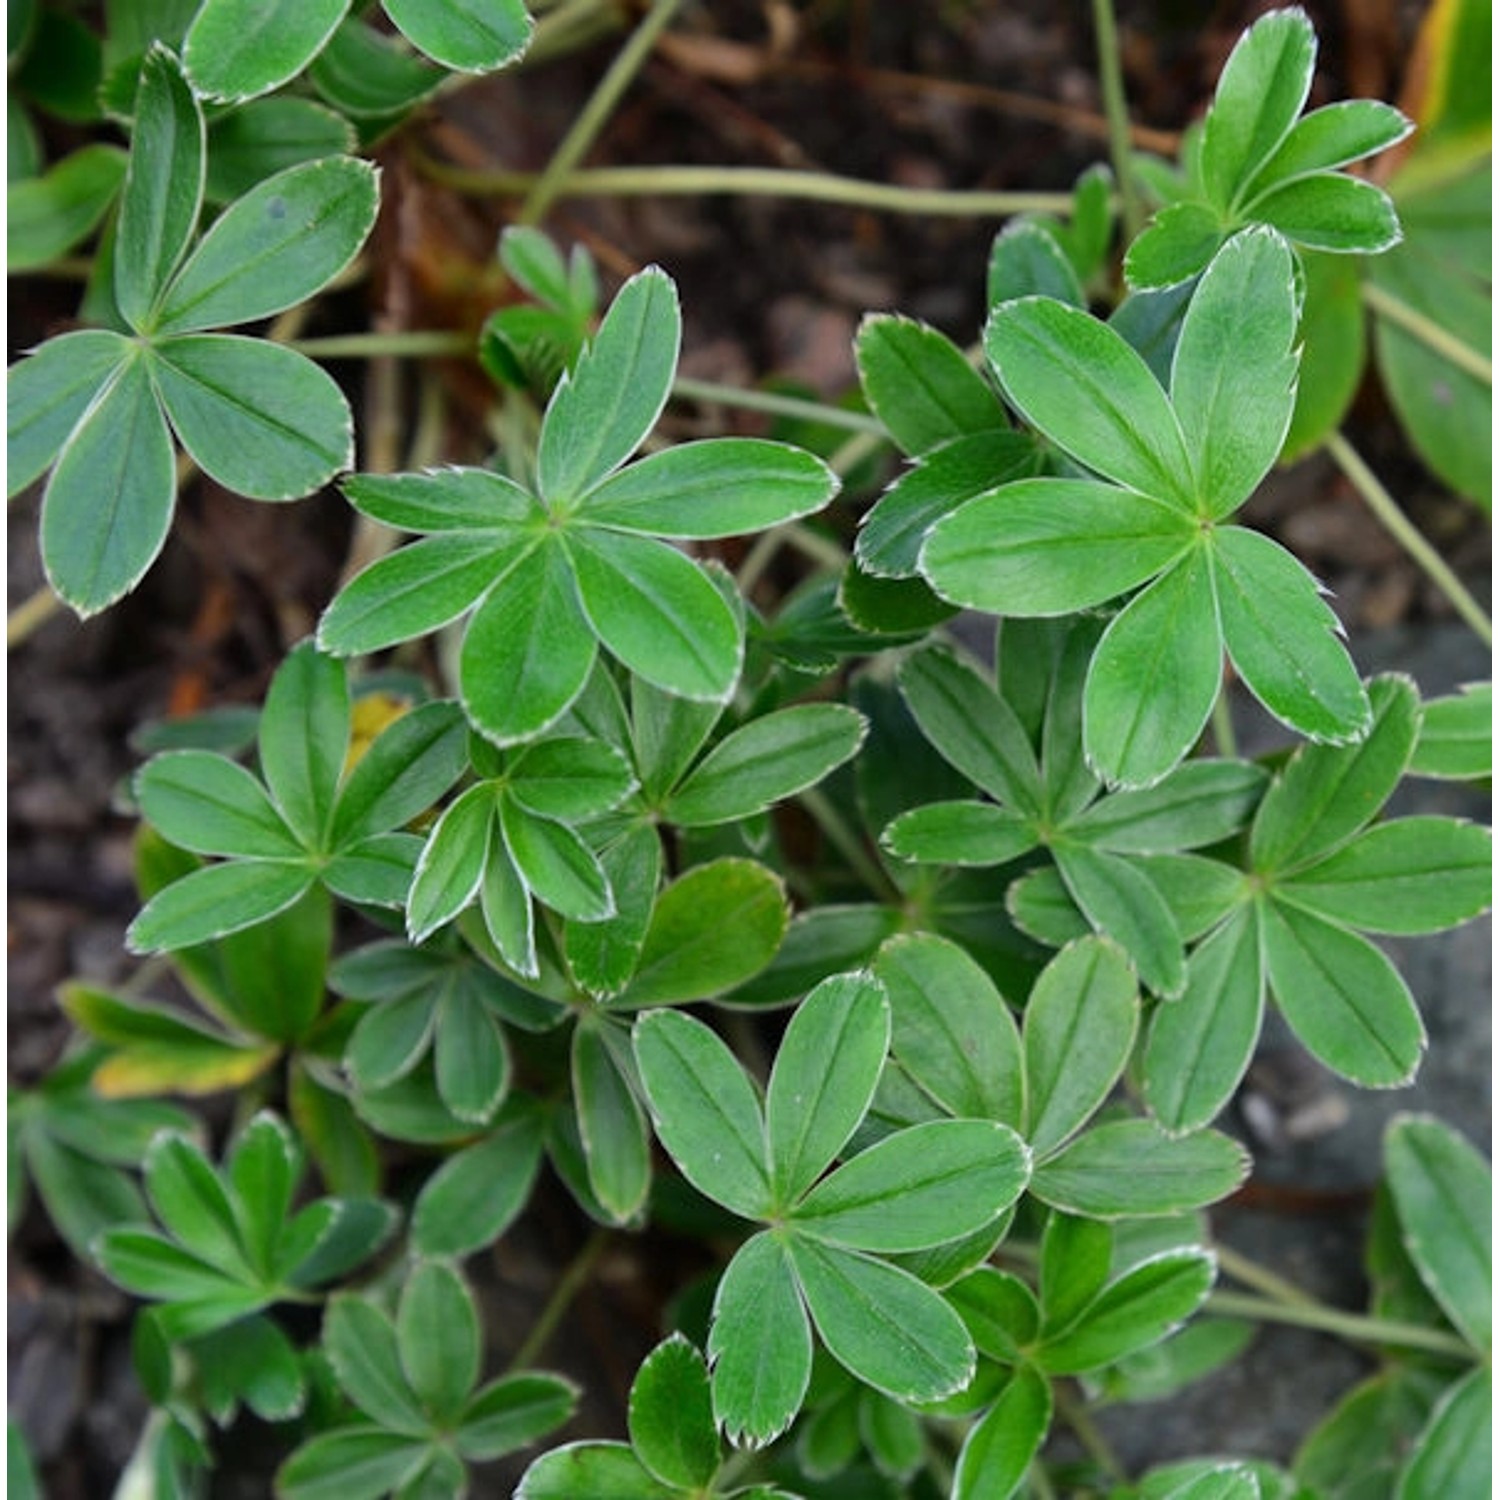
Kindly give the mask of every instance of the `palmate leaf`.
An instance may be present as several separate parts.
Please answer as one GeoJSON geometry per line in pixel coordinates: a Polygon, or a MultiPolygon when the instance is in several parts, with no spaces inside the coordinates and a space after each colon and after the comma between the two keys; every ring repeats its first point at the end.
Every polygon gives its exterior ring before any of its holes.
{"type": "Polygon", "coordinates": [[[1487,1368],[1472,1370],[1439,1401],[1399,1475],[1396,1493],[1399,1500],[1423,1500],[1427,1496],[1481,1492],[1492,1471],[1492,1375],[1487,1368]]]}
{"type": "Polygon", "coordinates": [[[702,1356],[685,1338],[676,1333],[646,1356],[632,1384],[627,1415],[633,1449],[653,1475],[665,1484],[700,1489],[711,1484],[721,1462],[721,1451],[714,1417],[709,1374],[702,1356]]]}
{"type": "Polygon", "coordinates": [[[115,146],[91,145],[73,152],[40,176],[10,183],[7,195],[7,267],[12,274],[41,267],[72,249],[96,228],[119,193],[126,169],[126,155],[115,146]]]}
{"type": "Polygon", "coordinates": [[[308,69],[308,79],[321,97],[341,114],[356,122],[374,122],[377,129],[385,121],[399,117],[433,92],[442,83],[445,73],[415,56],[397,39],[350,15],[338,27],[308,69]]]}
{"type": "Polygon", "coordinates": [[[968,1430],[958,1457],[953,1490],[954,1500],[1005,1500],[1019,1488],[1050,1427],[1052,1408],[1051,1387],[1045,1376],[1028,1365],[1015,1372],[987,1414],[968,1430]]]}
{"type": "Polygon", "coordinates": [[[420,51],[449,69],[464,72],[485,72],[500,68],[519,57],[530,41],[533,24],[522,0],[427,0],[384,0],[384,9],[394,24],[420,51]]]}
{"type": "Polygon", "coordinates": [[[999,303],[1030,295],[1041,295],[1072,306],[1085,307],[1086,300],[1076,271],[1049,226],[1023,218],[1011,221],[996,237],[992,244],[987,273],[987,301],[992,308],[999,303]]]}
{"type": "Polygon", "coordinates": [[[183,56],[196,89],[209,98],[236,102],[270,92],[302,71],[326,43],[348,9],[348,0],[315,0],[311,3],[281,0],[269,7],[240,0],[204,0],[187,34],[183,56]]]}
{"type": "Polygon", "coordinates": [[[589,1183],[600,1206],[617,1222],[627,1222],[639,1212],[651,1184],[650,1144],[644,1113],[611,1050],[613,1045],[623,1049],[626,1041],[611,1018],[586,1018],[575,1028],[571,1057],[571,1076],[579,1133],[587,1166],[589,1183]]]}
{"type": "Polygon", "coordinates": [[[252,101],[214,120],[209,126],[205,197],[214,204],[234,201],[267,178],[303,162],[354,152],[357,142],[352,126],[344,117],[308,99],[281,97],[252,101]]]}

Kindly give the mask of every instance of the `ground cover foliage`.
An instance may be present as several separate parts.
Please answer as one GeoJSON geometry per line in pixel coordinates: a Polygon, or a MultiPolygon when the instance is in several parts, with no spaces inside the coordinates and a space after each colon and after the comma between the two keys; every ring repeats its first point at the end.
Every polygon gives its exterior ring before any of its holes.
{"type": "MultiPolygon", "coordinates": [[[[60,995],[79,1042],[53,1074],[9,1102],[11,1227],[33,1192],[72,1251],[137,1299],[134,1367],[153,1409],[121,1493],[209,1494],[223,1431],[252,1417],[275,1427],[287,1500],[492,1494],[484,1465],[523,1453],[522,1498],[1106,1495],[1127,1500],[1478,1495],[1490,1467],[1490,1168],[1437,1118],[1396,1118],[1369,1233],[1369,1314],[1224,1294],[1204,1211],[1242,1186],[1252,1161],[1220,1122],[1274,1007],[1311,1058],[1364,1089],[1409,1082],[1427,1045],[1420,1007],[1377,939],[1453,929],[1489,906],[1490,835],[1460,818],[1386,814],[1406,776],[1478,782],[1490,774],[1488,685],[1430,702],[1402,675],[1362,677],[1320,583],[1289,550],[1234,517],[1276,464],[1337,436],[1364,357],[1363,322],[1340,317],[1351,274],[1403,309],[1377,353],[1419,450],[1476,395],[1437,407],[1404,365],[1403,337],[1454,379],[1479,382],[1459,317],[1377,269],[1389,253],[1472,260],[1472,102],[1450,84],[1389,190],[1347,170],[1406,140],[1413,122],[1373,99],[1306,109],[1317,40],[1300,9],[1271,11],[1243,34],[1177,163],[1129,155],[1083,174],[1059,212],[1010,218],[982,268],[990,311],[970,352],[919,319],[872,312],[857,335],[861,412],[781,405],[895,446],[904,463],[860,519],[852,551],[764,609],[707,542],[793,536],[826,562],[833,541],[815,528],[853,466],[846,446],[746,436],[659,440],[682,349],[682,308],[669,271],[648,266],[605,294],[587,249],[562,250],[523,214],[496,252],[525,298],[494,314],[473,351],[508,418],[488,464],[358,474],[348,398],[314,358],[259,327],[347,278],[377,218],[381,176],[364,152],[458,73],[505,67],[538,29],[519,1],[386,0],[388,26],[346,4],[156,3],[106,9],[102,40],[64,9],[11,6],[11,267],[48,266],[99,232],[78,321],[11,368],[10,491],[44,480],[39,546],[51,587],[80,616],[115,605],[158,559],[189,464],[244,497],[283,503],[334,480],[380,546],[281,661],[258,712],[174,722],[131,782],[140,906],[126,943],[183,984],[195,1007],[77,980],[60,995]],[[667,1221],[696,1235],[714,1261],[633,1378],[625,1437],[574,1436],[575,1383],[530,1365],[566,1300],[546,1310],[514,1367],[493,1373],[466,1259],[491,1249],[554,1178],[605,1234],[667,1221]],[[1300,1320],[1381,1349],[1382,1369],[1314,1427],[1290,1468],[1215,1452],[1131,1478],[1048,1450],[1055,1426],[1089,1432],[1088,1401],[1167,1394],[1242,1352],[1254,1317],[1300,1320]],[[43,165],[29,110],[109,118],[128,138],[43,165]],[[1287,751],[1244,759],[1226,728],[1231,677],[1291,736],[1287,751]],[[230,1091],[251,1102],[220,1142],[178,1101],[230,1091]],[[978,653],[946,628],[962,609],[987,622],[978,653]],[[1402,245],[1403,181],[1425,233],[1402,245]],[[392,1188],[391,1153],[422,1168],[392,1188]]],[[[37,1493],[22,1441],[11,1432],[11,1489],[37,1493]]],[[[1433,45],[1459,48],[1467,11],[1455,6],[1433,45]]],[[[1437,466],[1483,503],[1489,477],[1437,466]]],[[[672,19],[658,3],[622,58],[672,19]]]]}

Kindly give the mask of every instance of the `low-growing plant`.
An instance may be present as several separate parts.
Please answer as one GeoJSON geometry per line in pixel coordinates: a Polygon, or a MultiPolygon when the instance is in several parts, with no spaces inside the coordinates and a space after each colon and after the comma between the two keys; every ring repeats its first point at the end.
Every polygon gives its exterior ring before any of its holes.
{"type": "MultiPolygon", "coordinates": [[[[717,1261],[633,1379],[625,1442],[584,1437],[534,1456],[515,1493],[530,1500],[1103,1494],[1128,1500],[1478,1495],[1489,1463],[1489,1175],[1474,1149],[1434,1119],[1395,1121],[1369,1236],[1370,1313],[1341,1313],[1251,1271],[1258,1297],[1214,1291],[1222,1261],[1203,1214],[1245,1181],[1248,1152],[1216,1128],[1256,1051],[1269,998],[1314,1059],[1361,1088],[1408,1083],[1427,1043],[1419,1002],[1374,936],[1440,932],[1489,903],[1489,833],[1458,818],[1382,816],[1402,777],[1487,778],[1489,686],[1426,703],[1404,676],[1362,677],[1319,582],[1280,544],[1233,518],[1271,470],[1335,424],[1298,369],[1322,337],[1328,256],[1379,258],[1402,237],[1393,195],[1346,170],[1412,129],[1391,105],[1361,100],[1305,112],[1317,41],[1301,10],[1271,12],[1242,36],[1175,170],[1130,157],[1082,175],[1061,214],[1015,217],[992,244],[986,324],[972,354],[920,321],[872,314],[856,339],[864,412],[753,392],[747,404],[860,436],[835,452],[747,436],[667,443],[654,430],[675,389],[682,323],[673,279],[649,266],[601,301],[590,255],[563,256],[536,227],[556,172],[499,244],[500,266],[533,301],[500,308],[467,346],[495,381],[503,442],[484,464],[355,474],[347,399],[306,352],[218,329],[267,321],[349,274],[379,202],[366,147],[447,78],[514,60],[533,29],[523,5],[385,0],[386,17],[426,60],[337,1],[291,6],[159,3],[106,9],[102,41],[65,9],[12,6],[12,269],[49,263],[100,228],[80,322],[15,365],[9,382],[11,493],[42,477],[41,557],[58,595],[85,616],[133,589],[166,542],[185,458],[237,494],[282,501],[340,480],[363,525],[389,536],[276,668],[259,712],[158,726],[129,792],[141,817],[132,951],[166,956],[197,1009],[77,981],[61,995],[82,1044],[10,1109],[12,1229],[28,1179],[70,1247],[139,1300],[135,1366],[154,1407],[129,1477],[157,1497],[205,1494],[219,1429],[245,1409],[284,1430],[275,1492],[292,1500],[458,1497],[481,1465],[550,1439],[574,1414],[574,1384],[530,1367],[602,1241],[597,1236],[509,1370],[484,1383],[485,1327],[460,1261],[495,1244],[533,1199],[543,1161],[602,1235],[690,1225],[717,1261]],[[1047,1439],[1058,1421],[1094,1440],[1088,1406],[1161,1397],[1241,1353],[1255,1318],[1299,1322],[1379,1346],[1388,1362],[1312,1431],[1290,1467],[1209,1456],[1129,1479],[1099,1463],[1061,1468],[1047,1439]],[[810,521],[885,440],[911,461],[861,514],[851,549],[810,521]],[[25,109],[118,123],[130,148],[92,143],[44,172],[25,109]],[[1231,679],[1297,739],[1285,752],[1243,759],[1226,727],[1231,679]],[[766,613],[750,584],[785,537],[821,565],[766,613]],[[219,1153],[167,1097],[231,1090],[241,1105],[219,1153]],[[60,97],[45,62],[65,46],[92,58],[88,85],[60,97]],[[428,670],[397,695],[365,659],[393,647],[428,670]],[[736,576],[710,543],[761,534],[736,576]],[[383,1139],[426,1170],[388,1184],[383,1139]],[[1150,223],[1115,221],[1154,193],[1150,223]]],[[[658,3],[623,59],[636,61],[675,7],[658,3]]]]}

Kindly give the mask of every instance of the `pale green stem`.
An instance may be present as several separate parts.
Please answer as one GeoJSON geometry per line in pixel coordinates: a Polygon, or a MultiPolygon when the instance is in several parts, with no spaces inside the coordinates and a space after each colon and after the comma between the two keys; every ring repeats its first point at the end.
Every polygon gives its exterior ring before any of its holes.
{"type": "MultiPolygon", "coordinates": [[[[1319,1307],[1317,1299],[1293,1283],[1222,1243],[1217,1243],[1212,1247],[1220,1269],[1233,1279],[1276,1301],[1290,1306],[1319,1307]]],[[[1232,755],[1233,751],[1224,751],[1220,754],[1232,755]]]]}
{"type": "Polygon", "coordinates": [[[1117,29],[1112,0],[1093,0],[1093,5],[1101,90],[1109,131],[1111,155],[1118,184],[1125,238],[1128,243],[1139,233],[1144,218],[1135,181],[1131,156],[1132,143],[1124,88],[1117,29]]]}
{"type": "Polygon", "coordinates": [[[639,71],[663,30],[681,7],[683,0],[656,0],[649,13],[624,46],[567,133],[545,170],[531,187],[516,220],[523,225],[536,225],[543,219],[573,171],[599,135],[626,89],[639,71]]]}
{"type": "Polygon", "coordinates": [[[1275,1302],[1266,1298],[1227,1292],[1211,1292],[1203,1306],[1204,1312],[1314,1329],[1357,1343],[1398,1346],[1473,1361],[1480,1356],[1456,1336],[1432,1328],[1341,1311],[1318,1303],[1307,1306],[1275,1302]]]}
{"type": "Polygon", "coordinates": [[[830,466],[841,478],[846,477],[862,462],[890,440],[886,433],[862,432],[850,438],[828,460],[830,466]]]}
{"type": "Polygon", "coordinates": [[[1440,590],[1488,649],[1494,643],[1490,620],[1476,600],[1428,541],[1412,523],[1360,455],[1340,432],[1334,431],[1325,440],[1325,448],[1380,521],[1440,590]]]}
{"type": "Polygon", "coordinates": [[[1124,1482],[1128,1477],[1124,1468],[1095,1424],[1084,1403],[1076,1399],[1065,1383],[1057,1382],[1052,1385],[1058,1412],[1072,1429],[1085,1450],[1100,1468],[1115,1482],[1124,1482]]]}
{"type": "Polygon", "coordinates": [[[529,68],[574,51],[620,29],[626,22],[621,7],[610,0],[569,0],[550,8],[546,15],[539,17],[531,44],[517,66],[529,68]]]}
{"type": "Polygon", "coordinates": [[[862,412],[847,410],[816,401],[761,390],[747,389],[679,376],[673,381],[672,394],[680,399],[718,404],[756,412],[814,422],[862,433],[883,433],[884,429],[876,418],[862,412]]]}
{"type": "MultiPolygon", "coordinates": [[[[556,184],[556,197],[714,195],[765,196],[814,201],[923,216],[1000,217],[1026,212],[1070,212],[1073,198],[1065,193],[917,189],[827,174],[776,168],[742,167],[642,166],[586,169],[569,173],[556,184]]],[[[477,195],[518,195],[530,191],[539,182],[536,174],[506,170],[477,170],[453,166],[423,157],[418,164],[429,177],[461,192],[477,195]]]]}
{"type": "Polygon", "coordinates": [[[1362,284],[1361,293],[1366,304],[1377,314],[1386,318],[1425,344],[1431,350],[1488,386],[1493,386],[1491,360],[1440,325],[1367,278],[1362,284]]]}
{"type": "Polygon", "coordinates": [[[24,642],[38,628],[62,609],[62,601],[48,585],[44,585],[8,614],[7,622],[7,651],[12,650],[24,642]]]}
{"type": "Polygon", "coordinates": [[[1228,692],[1222,685],[1212,710],[1212,726],[1216,751],[1221,758],[1232,759],[1237,756],[1237,741],[1233,726],[1231,706],[1228,692]]]}
{"type": "Polygon", "coordinates": [[[411,330],[405,331],[359,333],[292,340],[286,346],[311,357],[327,359],[351,358],[472,356],[475,349],[474,335],[460,332],[411,330]]]}
{"type": "Polygon", "coordinates": [[[1056,1500],[1056,1491],[1041,1459],[1037,1458],[1033,1460],[1027,1471],[1028,1480],[1038,1500],[1056,1500]]]}
{"type": "Polygon", "coordinates": [[[847,826],[838,810],[824,794],[815,788],[798,793],[798,799],[818,824],[829,841],[847,862],[850,868],[881,901],[899,901],[900,893],[880,865],[867,850],[860,836],[847,826]]]}
{"type": "Polygon", "coordinates": [[[527,1368],[540,1355],[586,1281],[596,1262],[611,1239],[611,1231],[598,1226],[562,1275],[529,1334],[507,1367],[507,1374],[527,1368]]]}

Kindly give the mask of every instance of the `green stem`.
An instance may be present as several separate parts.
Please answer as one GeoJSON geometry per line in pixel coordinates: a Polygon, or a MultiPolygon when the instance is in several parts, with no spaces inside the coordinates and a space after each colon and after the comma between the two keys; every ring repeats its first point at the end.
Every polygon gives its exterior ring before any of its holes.
{"type": "Polygon", "coordinates": [[[852,870],[880,900],[885,902],[900,901],[901,894],[879,863],[867,850],[861,838],[845,822],[841,814],[825,794],[815,788],[799,793],[798,799],[818,824],[830,842],[844,858],[852,870]]]}
{"type": "Polygon", "coordinates": [[[1327,451],[1381,522],[1440,590],[1488,649],[1493,643],[1492,625],[1483,609],[1427,540],[1410,521],[1377,477],[1340,431],[1333,431],[1324,442],[1327,451]]]}
{"type": "Polygon", "coordinates": [[[1221,686],[1212,711],[1212,727],[1217,755],[1231,760],[1237,756],[1237,741],[1233,726],[1230,700],[1227,687],[1221,686]]]}
{"type": "Polygon", "coordinates": [[[626,18],[619,5],[612,0],[568,0],[549,9],[548,13],[540,16],[530,45],[517,65],[528,70],[562,55],[574,52],[623,28],[626,18]]]}
{"type": "Polygon", "coordinates": [[[7,651],[13,650],[27,639],[38,628],[62,609],[62,601],[49,585],[45,584],[7,615],[7,651]]]}
{"type": "Polygon", "coordinates": [[[309,356],[327,359],[352,358],[473,356],[476,341],[472,334],[450,331],[409,330],[405,331],[359,333],[292,340],[286,346],[309,356]]]}
{"type": "Polygon", "coordinates": [[[1493,385],[1491,360],[1431,319],[1367,278],[1362,284],[1361,294],[1367,305],[1378,315],[1384,317],[1425,344],[1431,350],[1488,386],[1493,385]]]}
{"type": "Polygon", "coordinates": [[[586,1243],[565,1270],[527,1337],[507,1367],[507,1374],[526,1369],[540,1355],[587,1279],[594,1265],[610,1240],[611,1231],[601,1226],[595,1229],[586,1243]]]}
{"type": "Polygon", "coordinates": [[[862,462],[891,440],[886,434],[866,431],[855,434],[829,457],[829,466],[842,478],[846,478],[862,462]]]}
{"type": "Polygon", "coordinates": [[[1289,1306],[1317,1308],[1321,1306],[1317,1299],[1293,1283],[1222,1243],[1215,1243],[1213,1250],[1220,1267],[1228,1276],[1272,1299],[1289,1306]]]}
{"type": "Polygon", "coordinates": [[[1126,242],[1133,240],[1142,227],[1144,218],[1131,160],[1131,135],[1123,81],[1118,35],[1112,0],[1093,0],[1093,7],[1101,88],[1109,132],[1111,155],[1119,189],[1126,242]]]}
{"type": "MultiPolygon", "coordinates": [[[[967,217],[1005,216],[1025,212],[1070,212],[1072,195],[1064,193],[916,189],[829,174],[776,168],[673,166],[642,166],[586,169],[568,173],[556,185],[556,197],[712,195],[765,196],[817,201],[906,214],[967,217]]],[[[417,163],[428,176],[458,191],[481,196],[525,194],[537,185],[537,174],[506,170],[465,169],[423,157],[417,163]]]]}
{"type": "Polygon", "coordinates": [[[642,66],[660,35],[680,7],[684,0],[655,0],[653,7],[615,59],[560,144],[544,172],[531,187],[516,221],[523,225],[536,225],[542,220],[564,187],[565,182],[599,135],[628,86],[642,66]]]}
{"type": "Polygon", "coordinates": [[[1315,1329],[1361,1344],[1392,1345],[1472,1361],[1479,1358],[1475,1351],[1454,1335],[1423,1326],[1345,1312],[1317,1303],[1307,1306],[1272,1301],[1264,1297],[1213,1291],[1204,1304],[1205,1312],[1315,1329]]]}
{"type": "Polygon", "coordinates": [[[1041,1459],[1037,1458],[1032,1461],[1027,1472],[1028,1480],[1038,1500],[1056,1500],[1056,1491],[1041,1459]]]}
{"type": "Polygon", "coordinates": [[[1090,1457],[1114,1481],[1123,1483],[1128,1477],[1123,1466],[1093,1421],[1084,1403],[1075,1398],[1064,1382],[1055,1382],[1053,1388],[1058,1411],[1071,1428],[1090,1457]]]}
{"type": "Polygon", "coordinates": [[[673,381],[672,394],[680,399],[718,404],[766,414],[819,423],[861,433],[883,434],[884,429],[877,419],[863,412],[847,410],[816,401],[771,392],[741,388],[680,376],[673,381]]]}

